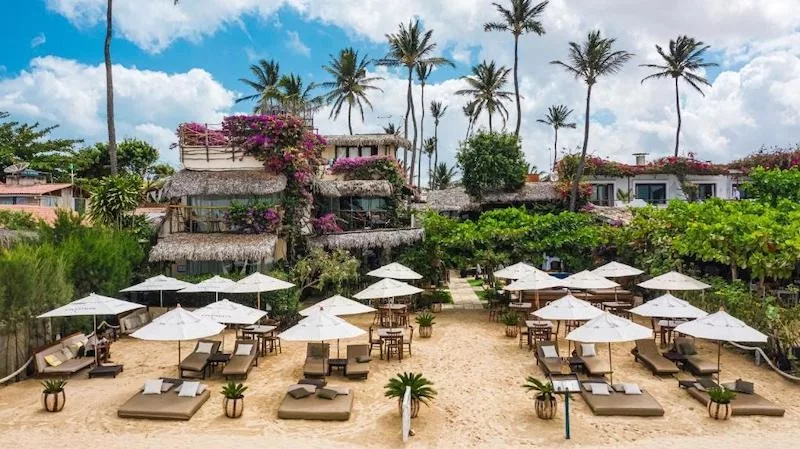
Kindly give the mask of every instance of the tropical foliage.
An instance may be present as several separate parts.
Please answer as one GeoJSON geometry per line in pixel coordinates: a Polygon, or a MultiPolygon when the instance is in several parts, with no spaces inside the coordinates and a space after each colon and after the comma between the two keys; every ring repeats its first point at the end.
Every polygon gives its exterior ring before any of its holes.
{"type": "Polygon", "coordinates": [[[543,381],[532,376],[528,376],[525,380],[525,384],[522,385],[526,390],[536,392],[537,399],[546,400],[552,399],[555,395],[555,390],[551,381],[543,381]]]}
{"type": "Polygon", "coordinates": [[[784,170],[777,168],[769,170],[759,167],[749,173],[749,180],[743,187],[744,192],[750,197],[769,203],[774,206],[783,199],[791,201],[796,203],[800,203],[800,168],[796,167],[790,169],[784,170]]]}
{"type": "Polygon", "coordinates": [[[233,381],[229,381],[224,384],[222,388],[221,393],[225,398],[232,399],[240,399],[244,397],[244,392],[249,388],[241,383],[237,383],[233,381]]]}
{"type": "Polygon", "coordinates": [[[395,377],[391,378],[385,386],[384,397],[402,399],[405,394],[406,387],[410,387],[411,398],[417,400],[426,405],[430,405],[430,402],[437,396],[437,391],[432,388],[433,383],[426,378],[421,373],[406,372],[398,373],[395,377]]]}
{"type": "Polygon", "coordinates": [[[261,200],[249,201],[251,202],[233,201],[230,207],[225,213],[225,217],[231,227],[239,232],[247,234],[276,233],[282,221],[282,211],[271,201],[261,200]]]}
{"type": "Polygon", "coordinates": [[[462,171],[462,182],[467,193],[478,198],[485,193],[496,191],[513,191],[518,189],[524,184],[528,167],[526,163],[519,139],[514,134],[489,133],[481,131],[464,143],[458,151],[456,158],[462,171]]]}
{"type": "MultiPolygon", "coordinates": [[[[433,155],[434,153],[434,158],[433,165],[435,168],[438,164],[438,146],[439,148],[438,131],[440,121],[445,115],[448,107],[444,105],[439,101],[432,101],[430,105],[430,109],[431,115],[434,120],[434,141],[435,145],[433,155]]],[[[430,166],[430,160],[429,163],[430,166]]]]}
{"type": "Polygon", "coordinates": [[[452,186],[458,173],[456,166],[449,166],[444,162],[435,165],[431,175],[431,183],[430,188],[433,190],[441,190],[446,189],[452,186]]]}
{"type": "Polygon", "coordinates": [[[94,223],[102,224],[120,229],[131,226],[133,219],[132,212],[138,205],[142,197],[142,179],[135,175],[119,174],[109,176],[98,181],[92,193],[90,210],[88,215],[94,223]]]}
{"type": "Polygon", "coordinates": [[[511,100],[512,92],[503,90],[506,83],[510,70],[504,66],[497,66],[494,61],[484,62],[472,67],[472,75],[462,77],[470,87],[456,91],[457,95],[471,96],[472,114],[476,119],[485,109],[488,115],[489,132],[493,132],[492,119],[494,114],[498,113],[503,122],[504,127],[508,116],[508,111],[504,103],[511,100]]]}
{"type": "Polygon", "coordinates": [[[319,248],[312,248],[306,256],[297,260],[290,272],[290,278],[297,286],[298,291],[301,296],[309,289],[321,291],[329,290],[334,291],[339,291],[343,285],[358,278],[359,261],[344,250],[326,251],[319,248]]]}
{"type": "Polygon", "coordinates": [[[564,105],[554,105],[549,107],[546,116],[542,119],[537,119],[537,122],[545,124],[553,128],[554,132],[554,138],[553,153],[554,157],[553,162],[553,170],[555,170],[558,160],[558,130],[562,128],[575,128],[577,124],[569,121],[569,116],[572,114],[573,110],[564,105]]]}
{"type": "Polygon", "coordinates": [[[351,119],[352,107],[357,106],[362,122],[364,121],[364,104],[372,110],[372,105],[368,98],[367,93],[371,91],[383,92],[383,90],[371,84],[384,78],[378,77],[370,77],[367,73],[367,68],[372,61],[365,55],[360,58],[357,50],[346,48],[341,50],[335,58],[332,54],[330,64],[322,67],[334,80],[322,83],[320,87],[329,91],[324,95],[325,100],[331,107],[330,118],[337,119],[343,106],[347,104],[348,133],[353,134],[351,119]]]}

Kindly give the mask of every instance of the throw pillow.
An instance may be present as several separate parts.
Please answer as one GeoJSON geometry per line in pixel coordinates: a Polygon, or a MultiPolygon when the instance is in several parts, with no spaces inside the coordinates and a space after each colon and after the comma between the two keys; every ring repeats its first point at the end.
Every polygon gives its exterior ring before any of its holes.
{"type": "Polygon", "coordinates": [[[213,347],[213,344],[209,342],[199,342],[195,351],[197,353],[210,354],[213,347]]]}
{"type": "Polygon", "coordinates": [[[613,391],[623,393],[625,392],[625,385],[623,384],[613,384],[611,388],[612,388],[613,391]]]}
{"type": "Polygon", "coordinates": [[[197,393],[199,395],[203,393],[208,387],[206,384],[200,384],[198,388],[197,393]]]}
{"type": "Polygon", "coordinates": [[[593,344],[581,344],[581,352],[582,356],[589,357],[597,356],[596,355],[595,345],[593,344]]]}
{"type": "Polygon", "coordinates": [[[62,364],[62,360],[55,354],[52,354],[45,356],[44,359],[48,365],[53,366],[51,367],[56,367],[62,364]]]}
{"type": "Polygon", "coordinates": [[[162,394],[163,380],[161,379],[153,379],[145,381],[144,386],[143,393],[144,395],[157,394],[162,394]]]}
{"type": "Polygon", "coordinates": [[[358,356],[354,359],[359,363],[366,363],[371,361],[371,356],[367,355],[361,355],[359,356],[358,356]]]}
{"type": "Polygon", "coordinates": [[[714,380],[709,377],[699,377],[698,381],[705,389],[709,389],[714,388],[718,386],[714,380]]]}
{"type": "Polygon", "coordinates": [[[545,345],[547,346],[542,346],[542,351],[545,358],[558,358],[558,354],[554,346],[550,345],[545,345]]]}
{"type": "Polygon", "coordinates": [[[642,393],[641,389],[640,388],[637,384],[633,384],[627,383],[623,385],[624,387],[624,393],[627,395],[641,395],[642,393]]]}
{"type": "Polygon", "coordinates": [[[591,384],[591,391],[593,395],[610,395],[610,392],[607,384],[603,383],[595,383],[591,384]]]}
{"type": "Polygon", "coordinates": [[[312,385],[318,388],[324,387],[327,383],[325,379],[313,379],[303,378],[298,381],[298,384],[301,384],[312,385]]]}
{"type": "Polygon", "coordinates": [[[312,393],[307,389],[303,387],[298,386],[298,387],[288,390],[288,394],[295,399],[301,399],[311,395],[312,393]]]}
{"type": "Polygon", "coordinates": [[[178,394],[179,397],[194,397],[197,395],[200,383],[195,381],[193,382],[185,382],[181,385],[180,390],[178,394]]]}
{"type": "Polygon", "coordinates": [[[678,344],[678,348],[680,353],[688,356],[697,354],[697,352],[693,344],[691,343],[686,342],[678,344]]]}
{"type": "Polygon", "coordinates": [[[250,355],[253,345],[251,344],[239,344],[234,355],[241,356],[245,356],[250,355]]]}
{"type": "Polygon", "coordinates": [[[176,384],[168,382],[163,382],[161,386],[161,392],[162,394],[167,392],[176,384]]]}
{"type": "Polygon", "coordinates": [[[317,390],[316,395],[321,398],[331,400],[335,399],[338,394],[338,391],[331,389],[323,388],[317,390]]]}
{"type": "Polygon", "coordinates": [[[696,384],[695,382],[693,386],[699,391],[704,392],[706,391],[706,388],[702,386],[698,381],[696,384]]]}
{"type": "Polygon", "coordinates": [[[754,383],[745,381],[740,378],[736,380],[735,385],[735,391],[746,394],[754,394],[754,383]]]}
{"type": "Polygon", "coordinates": [[[67,347],[63,347],[61,350],[61,358],[65,361],[69,360],[74,358],[74,355],[71,350],[67,347]]]}

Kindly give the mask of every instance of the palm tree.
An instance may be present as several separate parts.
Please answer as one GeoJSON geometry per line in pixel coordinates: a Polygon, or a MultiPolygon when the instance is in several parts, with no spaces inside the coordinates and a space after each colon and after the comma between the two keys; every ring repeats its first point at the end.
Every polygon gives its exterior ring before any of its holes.
{"type": "Polygon", "coordinates": [[[113,0],[107,0],[106,23],[106,31],[104,47],[104,56],[106,80],[107,123],[108,137],[108,148],[110,164],[110,170],[112,175],[117,174],[117,150],[115,130],[115,125],[112,69],[111,52],[111,44],[113,27],[112,22],[113,15],[112,12],[113,0]]]}
{"type": "Polygon", "coordinates": [[[240,78],[239,81],[251,87],[255,92],[254,94],[236,99],[236,103],[253,100],[257,102],[254,108],[254,112],[266,113],[269,109],[273,108],[275,104],[280,102],[281,97],[281,93],[278,86],[280,79],[280,66],[276,61],[272,60],[268,61],[261,59],[258,63],[250,66],[250,71],[254,74],[255,80],[240,78]]]}
{"type": "Polygon", "coordinates": [[[488,62],[484,61],[480,64],[472,67],[472,75],[462,77],[471,88],[456,91],[456,95],[468,95],[473,96],[474,114],[476,118],[485,108],[489,116],[489,131],[492,132],[492,117],[497,111],[505,124],[509,113],[503,102],[511,100],[513,92],[501,90],[507,82],[508,75],[511,70],[503,66],[497,67],[494,61],[488,62]]]}
{"type": "Polygon", "coordinates": [[[548,111],[544,119],[538,119],[537,122],[549,125],[554,129],[554,149],[553,169],[554,171],[557,163],[557,152],[558,130],[561,128],[576,128],[576,124],[573,122],[568,122],[569,117],[573,110],[564,105],[553,105],[548,108],[548,111]]]}
{"type": "Polygon", "coordinates": [[[280,101],[281,105],[288,113],[296,115],[306,111],[314,111],[320,108],[324,102],[322,96],[312,96],[311,91],[317,88],[316,84],[312,82],[305,86],[300,75],[291,74],[282,76],[278,82],[278,87],[280,94],[280,101]]]}
{"type": "Polygon", "coordinates": [[[471,101],[461,108],[464,115],[468,118],[468,124],[465,136],[465,140],[469,138],[471,130],[476,118],[475,109],[475,104],[471,101]]]}
{"type": "Polygon", "coordinates": [[[351,119],[352,106],[357,105],[363,124],[364,118],[363,104],[367,105],[372,111],[372,105],[367,96],[367,92],[371,90],[384,91],[370,84],[381,79],[381,77],[368,77],[367,72],[367,67],[372,61],[365,55],[360,60],[358,52],[352,48],[346,48],[341,50],[335,58],[332,54],[330,64],[322,68],[333,77],[334,81],[320,83],[320,87],[330,90],[325,95],[325,101],[332,106],[330,117],[334,119],[338,118],[343,105],[347,102],[347,114],[349,134],[353,134],[351,119]]]}
{"type": "Polygon", "coordinates": [[[434,150],[434,166],[438,165],[438,128],[441,118],[443,118],[447,110],[447,106],[443,106],[441,102],[437,101],[432,101],[430,105],[430,111],[432,116],[434,120],[434,137],[436,144],[434,150]]]}
{"type": "Polygon", "coordinates": [[[384,125],[383,129],[386,134],[395,135],[399,135],[400,131],[400,130],[395,124],[390,122],[385,127],[384,125]]]}
{"type": "MultiPolygon", "coordinates": [[[[404,137],[408,139],[408,120],[410,112],[414,132],[412,144],[412,155],[410,175],[410,183],[413,183],[414,173],[414,167],[416,160],[417,127],[412,92],[412,77],[414,69],[418,64],[422,63],[434,66],[449,65],[455,67],[447,58],[432,56],[437,44],[431,41],[433,30],[423,31],[418,19],[409,22],[407,26],[401,23],[396,34],[386,34],[389,46],[389,51],[385,57],[377,61],[376,64],[390,66],[405,66],[408,71],[407,104],[404,125],[404,137]]],[[[404,149],[404,167],[408,169],[407,158],[407,151],[404,149]]]]}
{"type": "MultiPolygon", "coordinates": [[[[423,141],[422,148],[423,153],[428,156],[428,167],[429,187],[430,189],[432,170],[432,157],[435,151],[436,145],[437,143],[435,137],[429,137],[423,141]]],[[[420,156],[420,160],[422,159],[420,156]]]]}
{"type": "Polygon", "coordinates": [[[544,1],[539,3],[534,6],[530,0],[511,0],[511,8],[510,10],[497,3],[493,3],[497,10],[502,15],[502,22],[491,22],[484,24],[484,31],[501,31],[506,32],[510,31],[514,37],[514,64],[513,68],[514,88],[516,100],[517,120],[515,130],[515,135],[519,135],[521,123],[521,110],[518,77],[518,45],[520,35],[532,32],[540,36],[545,33],[542,23],[537,19],[543,12],[549,1],[544,1]]]}
{"type": "Polygon", "coordinates": [[[431,175],[431,189],[436,190],[441,190],[449,188],[453,182],[454,179],[457,174],[457,170],[455,166],[448,166],[443,162],[436,165],[431,175]]]}
{"type": "Polygon", "coordinates": [[[586,40],[582,45],[571,41],[569,45],[568,63],[556,60],[551,63],[562,67],[576,78],[585,82],[587,86],[583,145],[580,160],[571,186],[570,211],[576,211],[578,190],[584,169],[589,137],[590,102],[592,88],[600,76],[616,74],[633,55],[633,54],[623,50],[614,50],[613,46],[615,42],[615,38],[602,38],[599,31],[591,31],[588,35],[586,40]]]}
{"type": "MultiPolygon", "coordinates": [[[[433,66],[425,63],[421,63],[416,66],[416,72],[421,88],[421,105],[420,132],[420,142],[423,142],[422,149],[426,149],[424,145],[425,141],[424,132],[425,102],[424,91],[426,82],[433,70],[433,66]]],[[[421,183],[421,165],[422,157],[420,156],[418,164],[417,181],[418,187],[421,183]]],[[[429,174],[430,172],[430,158],[429,160],[429,174]]]]}
{"type": "Polygon", "coordinates": [[[693,38],[684,35],[669,41],[669,54],[665,53],[661,46],[656,45],[656,50],[664,61],[665,65],[653,64],[643,64],[639,66],[656,69],[659,71],[642,79],[642,83],[649,79],[674,78],[675,88],[675,96],[677,116],[677,126],[675,148],[675,157],[679,155],[679,143],[681,127],[681,114],[678,79],[682,78],[701,95],[706,96],[699,85],[711,86],[707,79],[694,72],[704,68],[717,66],[717,64],[704,62],[703,55],[710,47],[701,41],[697,41],[693,38]]]}

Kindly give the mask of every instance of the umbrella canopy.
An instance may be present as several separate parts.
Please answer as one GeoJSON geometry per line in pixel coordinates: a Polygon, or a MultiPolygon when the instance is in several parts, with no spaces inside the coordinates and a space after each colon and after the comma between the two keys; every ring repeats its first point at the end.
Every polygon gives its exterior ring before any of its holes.
{"type": "Polygon", "coordinates": [[[576,341],[586,343],[609,343],[634,341],[640,339],[652,338],[653,335],[652,330],[644,326],[637,324],[630,320],[614,315],[608,312],[603,312],[580,327],[574,330],[567,335],[567,340],[576,341]]]}
{"type": "Polygon", "coordinates": [[[703,290],[711,287],[711,286],[693,278],[674,271],[672,271],[638,284],[641,287],[655,290],[678,291],[703,290]]]}
{"type": "Polygon", "coordinates": [[[583,290],[594,289],[606,289],[619,287],[619,284],[615,282],[586,270],[580,272],[563,279],[563,285],[571,289],[579,289],[583,290]]]}
{"type": "Polygon", "coordinates": [[[140,283],[121,290],[121,292],[145,292],[156,291],[160,292],[160,306],[163,307],[163,291],[175,291],[184,289],[192,285],[191,283],[183,281],[163,275],[156,275],[158,276],[151,277],[140,283]]]}
{"type": "Polygon", "coordinates": [[[703,317],[707,315],[705,311],[694,306],[684,300],[667,293],[631,309],[630,312],[643,317],[660,318],[693,319],[703,317]]]}
{"type": "Polygon", "coordinates": [[[202,317],[179,306],[177,307],[154,319],[149,323],[131,334],[132,337],[144,340],[161,341],[182,341],[203,338],[219,334],[225,327],[218,322],[202,317]]]}
{"type": "Polygon", "coordinates": [[[409,284],[392,279],[385,278],[369,286],[365,289],[352,296],[357,299],[372,299],[391,298],[401,296],[406,296],[416,294],[422,292],[423,290],[409,284]]]}
{"type": "Polygon", "coordinates": [[[248,325],[253,324],[268,314],[266,311],[253,308],[230,301],[226,299],[221,300],[213,303],[192,312],[196,315],[219,323],[248,325]]]}
{"type": "Polygon", "coordinates": [[[631,266],[614,261],[592,270],[592,273],[605,278],[615,278],[635,276],[643,273],[643,271],[631,266]]]}
{"type": "Polygon", "coordinates": [[[232,287],[235,283],[233,280],[216,275],[211,278],[207,279],[196,284],[191,285],[179,291],[179,293],[201,293],[210,292],[215,293],[216,299],[217,301],[220,292],[224,292],[228,288],[232,287]]]}
{"type": "Polygon", "coordinates": [[[279,334],[279,338],[289,341],[322,341],[327,340],[357,337],[366,334],[364,330],[353,325],[342,319],[323,310],[317,310],[299,322],[294,326],[279,334]]]}
{"type": "Polygon", "coordinates": [[[399,263],[394,262],[371,271],[366,274],[370,276],[382,278],[388,278],[402,280],[413,280],[422,279],[423,276],[417,273],[411,269],[399,263]]]}
{"type": "Polygon", "coordinates": [[[375,309],[361,303],[339,295],[335,295],[317,303],[299,312],[302,316],[308,316],[321,309],[332,315],[338,316],[351,315],[374,312],[375,309]]]}
{"type": "Polygon", "coordinates": [[[752,342],[763,343],[767,342],[767,336],[738,319],[732,316],[723,310],[717,312],[677,326],[673,331],[700,338],[721,341],[746,342],[752,342]]]}
{"type": "Polygon", "coordinates": [[[567,295],[552,302],[544,307],[532,313],[543,320],[564,321],[579,321],[590,320],[604,313],[602,310],[594,306],[588,302],[577,298],[571,295],[567,295]]]}
{"type": "Polygon", "coordinates": [[[116,315],[133,310],[144,307],[143,305],[110,297],[99,295],[92,293],[86,297],[76,300],[38,316],[37,318],[47,318],[77,316],[97,316],[116,315]]]}
{"type": "Polygon", "coordinates": [[[546,272],[538,275],[534,275],[516,280],[503,288],[505,291],[531,291],[548,289],[556,287],[564,286],[565,282],[562,280],[546,274],[546,272]]]}
{"type": "Polygon", "coordinates": [[[546,274],[544,271],[522,262],[519,262],[496,271],[493,273],[496,278],[516,280],[532,275],[541,274],[546,274]]]}
{"type": "Polygon", "coordinates": [[[265,292],[281,290],[294,287],[294,284],[257,272],[242,279],[226,288],[223,292],[230,293],[257,293],[257,308],[260,309],[260,293],[265,292]]]}

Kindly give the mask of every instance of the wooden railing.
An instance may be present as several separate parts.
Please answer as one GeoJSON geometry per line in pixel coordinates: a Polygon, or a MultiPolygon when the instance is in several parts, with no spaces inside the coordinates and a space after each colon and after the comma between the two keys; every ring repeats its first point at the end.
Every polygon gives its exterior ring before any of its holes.
{"type": "Polygon", "coordinates": [[[226,212],[230,209],[227,207],[210,207],[179,205],[173,205],[169,207],[168,220],[170,234],[177,233],[206,233],[237,232],[237,229],[232,227],[226,217],[226,212]]]}

